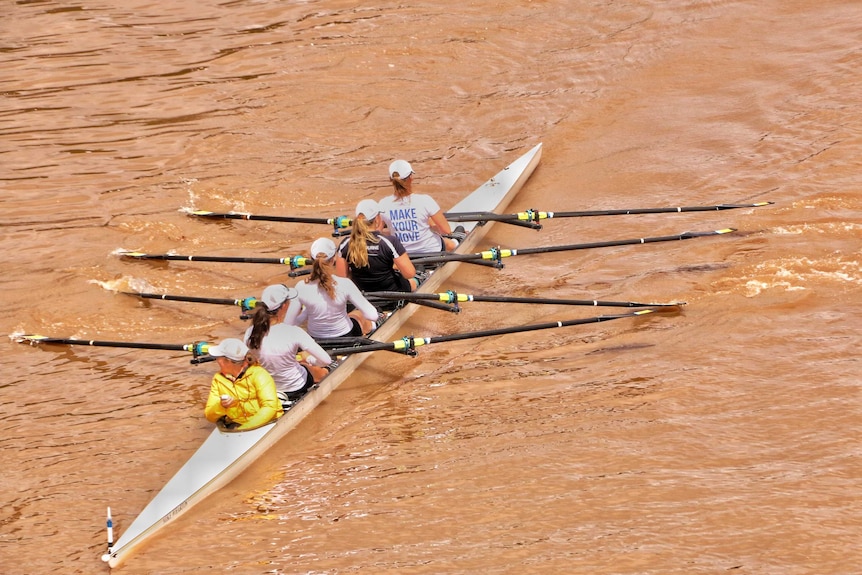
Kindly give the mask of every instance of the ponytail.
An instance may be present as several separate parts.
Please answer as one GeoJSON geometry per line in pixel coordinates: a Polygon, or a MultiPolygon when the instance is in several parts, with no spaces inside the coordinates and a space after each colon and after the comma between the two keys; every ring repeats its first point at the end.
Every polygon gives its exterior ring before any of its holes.
{"type": "Polygon", "coordinates": [[[369,221],[363,216],[358,216],[353,222],[346,260],[356,268],[362,268],[368,266],[369,262],[368,255],[368,243],[374,244],[379,243],[379,237],[373,233],[369,221]]]}
{"type": "Polygon", "coordinates": [[[276,315],[268,311],[266,307],[262,302],[258,302],[252,316],[252,329],[248,339],[248,347],[252,350],[259,350],[262,344],[263,339],[269,333],[271,319],[276,315]]]}
{"type": "Polygon", "coordinates": [[[397,199],[401,199],[409,196],[412,192],[410,180],[410,175],[406,178],[394,177],[389,178],[394,187],[395,192],[394,194],[397,199]]]}
{"type": "Polygon", "coordinates": [[[322,288],[332,300],[336,297],[335,286],[333,275],[334,267],[332,262],[323,254],[319,254],[313,261],[310,277],[310,281],[317,281],[319,288],[322,288]]]}

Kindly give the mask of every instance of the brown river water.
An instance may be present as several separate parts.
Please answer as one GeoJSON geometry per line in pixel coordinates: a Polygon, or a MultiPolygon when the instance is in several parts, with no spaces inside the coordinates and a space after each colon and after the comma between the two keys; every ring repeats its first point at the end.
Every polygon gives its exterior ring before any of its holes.
{"type": "MultiPolygon", "coordinates": [[[[133,574],[262,574],[327,573],[853,574],[862,572],[860,345],[862,341],[862,175],[862,5],[857,0],[665,1],[394,2],[238,0],[185,2],[5,0],[0,21],[0,250],[3,260],[1,323],[4,333],[175,344],[237,336],[246,326],[237,307],[144,300],[117,292],[127,290],[222,298],[258,297],[265,285],[288,280],[283,265],[126,261],[113,254],[119,248],[200,255],[281,257],[305,253],[311,241],[331,230],[314,224],[195,220],[188,208],[313,217],[350,216],[358,199],[388,194],[386,165],[397,156],[413,162],[417,186],[447,208],[537,143],[543,143],[543,160],[508,210],[568,211],[775,202],[765,207],[706,212],[552,219],[539,231],[493,223],[486,245],[527,248],[736,228],[733,234],[671,242],[509,257],[501,270],[463,264],[444,287],[468,294],[687,303],[680,311],[597,324],[428,345],[414,358],[378,352],[308,418],[238,479],[164,529],[117,571],[133,574]]],[[[22,344],[10,337],[3,346],[0,573],[105,573],[105,510],[111,505],[117,537],[213,428],[202,415],[213,364],[191,365],[185,352],[22,344]]],[[[434,335],[618,313],[620,309],[473,302],[456,315],[422,308],[403,333],[434,335]]]]}

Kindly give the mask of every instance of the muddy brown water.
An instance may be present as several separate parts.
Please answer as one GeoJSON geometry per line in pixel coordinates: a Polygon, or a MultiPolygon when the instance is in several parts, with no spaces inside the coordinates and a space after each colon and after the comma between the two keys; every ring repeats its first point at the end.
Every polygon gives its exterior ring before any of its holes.
{"type": "MultiPolygon", "coordinates": [[[[227,298],[257,296],[268,283],[286,281],[286,268],[267,265],[127,262],[111,254],[119,248],[204,255],[288,256],[300,253],[328,229],[308,224],[197,221],[182,211],[190,208],[318,217],[348,214],[359,199],[387,194],[386,165],[397,156],[412,161],[418,188],[448,207],[539,141],[544,159],[510,208],[568,211],[772,201],[773,206],[728,211],[547,220],[540,232],[494,223],[486,243],[521,249],[737,227],[727,236],[509,258],[502,271],[462,265],[446,287],[465,293],[586,299],[688,302],[680,313],[427,346],[414,358],[377,353],[300,426],[238,479],[168,527],[120,569],[126,573],[334,573],[851,574],[860,572],[860,270],[862,128],[859,39],[862,5],[851,0],[585,2],[581,1],[365,3],[343,1],[154,3],[130,0],[86,3],[7,1],[0,22],[0,213],[4,333],[182,344],[237,335],[245,326],[235,307],[138,300],[115,289],[227,298]]],[[[103,573],[105,507],[112,506],[117,536],[210,432],[201,412],[211,372],[181,352],[27,345],[10,340],[3,346],[0,547],[2,573],[103,573]]],[[[424,336],[586,317],[614,309],[470,303],[457,315],[421,309],[403,331],[424,336]]]]}

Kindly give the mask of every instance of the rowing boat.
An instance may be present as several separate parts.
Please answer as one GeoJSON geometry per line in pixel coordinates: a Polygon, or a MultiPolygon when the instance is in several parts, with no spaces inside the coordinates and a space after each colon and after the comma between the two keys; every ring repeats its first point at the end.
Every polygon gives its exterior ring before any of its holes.
{"type": "MultiPolygon", "coordinates": [[[[348,355],[319,385],[289,407],[282,417],[274,422],[253,430],[237,432],[216,427],[200,447],[147,505],[116,541],[112,543],[112,524],[110,507],[108,511],[108,551],[102,557],[112,568],[120,565],[137,549],[161,529],[202,500],[231,481],[292,429],[360,366],[368,354],[348,355]]],[[[538,144],[471,193],[452,208],[451,212],[490,213],[505,209],[537,166],[541,156],[541,144],[538,144]]],[[[378,341],[388,341],[419,307],[414,303],[409,303],[392,313],[371,337],[378,341]]],[[[456,251],[462,253],[470,253],[487,232],[488,227],[478,222],[463,221],[467,235],[456,251]]],[[[421,292],[434,292],[455,270],[460,263],[452,262],[438,267],[421,286],[421,292]]]]}

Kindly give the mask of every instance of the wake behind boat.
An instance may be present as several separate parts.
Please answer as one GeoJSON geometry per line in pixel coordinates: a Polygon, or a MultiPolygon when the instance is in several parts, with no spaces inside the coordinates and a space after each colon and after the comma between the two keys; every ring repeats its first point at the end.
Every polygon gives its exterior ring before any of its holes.
{"type": "MultiPolygon", "coordinates": [[[[362,364],[368,354],[358,353],[347,357],[316,387],[287,409],[281,418],[254,430],[235,432],[217,427],[192,456],[141,512],[116,542],[112,542],[112,521],[109,507],[108,516],[108,552],[101,557],[113,568],[120,565],[149,538],[194,505],[230,482],[290,431],[362,364]]],[[[505,209],[533,172],[541,158],[542,145],[538,144],[456,204],[450,211],[480,214],[498,212],[505,209]]],[[[372,339],[382,342],[390,339],[420,306],[414,303],[408,303],[392,313],[372,335],[372,339]]],[[[467,235],[455,253],[471,253],[487,232],[487,228],[478,221],[463,221],[467,235]]],[[[459,262],[453,261],[439,266],[420,287],[420,292],[433,293],[458,268],[459,262]]]]}

